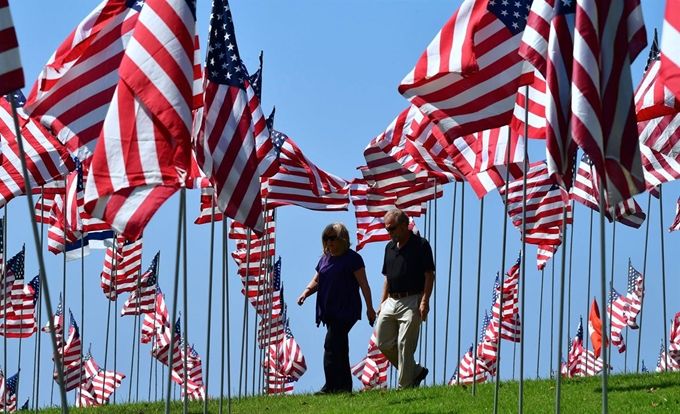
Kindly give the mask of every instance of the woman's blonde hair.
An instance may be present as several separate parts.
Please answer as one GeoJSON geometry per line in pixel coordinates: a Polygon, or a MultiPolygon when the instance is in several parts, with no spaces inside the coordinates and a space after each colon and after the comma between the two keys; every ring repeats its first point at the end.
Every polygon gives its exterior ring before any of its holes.
{"type": "Polygon", "coordinates": [[[349,233],[346,227],[343,223],[339,222],[335,222],[326,226],[321,235],[322,240],[322,244],[323,254],[327,254],[330,252],[323,240],[323,236],[337,236],[337,242],[340,248],[340,254],[344,254],[350,247],[349,233]]]}

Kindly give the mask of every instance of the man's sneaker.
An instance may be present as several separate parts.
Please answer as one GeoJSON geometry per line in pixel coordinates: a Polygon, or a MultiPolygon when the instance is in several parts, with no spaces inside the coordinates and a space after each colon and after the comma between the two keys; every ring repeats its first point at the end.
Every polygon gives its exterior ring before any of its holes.
{"type": "Polygon", "coordinates": [[[429,372],[429,371],[426,367],[422,367],[422,368],[419,374],[414,378],[413,382],[413,386],[415,387],[419,387],[421,382],[425,379],[429,372]]]}

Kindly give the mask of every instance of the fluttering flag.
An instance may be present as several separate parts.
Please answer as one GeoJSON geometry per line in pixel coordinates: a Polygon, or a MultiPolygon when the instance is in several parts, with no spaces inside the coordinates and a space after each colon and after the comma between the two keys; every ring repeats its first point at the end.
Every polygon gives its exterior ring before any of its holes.
{"type": "MultiPolygon", "coordinates": [[[[592,302],[590,311],[589,316],[588,329],[592,344],[595,357],[599,358],[603,342],[602,335],[602,322],[600,316],[599,308],[595,297],[592,302]]],[[[605,346],[609,346],[606,337],[604,341],[605,346]]]]}

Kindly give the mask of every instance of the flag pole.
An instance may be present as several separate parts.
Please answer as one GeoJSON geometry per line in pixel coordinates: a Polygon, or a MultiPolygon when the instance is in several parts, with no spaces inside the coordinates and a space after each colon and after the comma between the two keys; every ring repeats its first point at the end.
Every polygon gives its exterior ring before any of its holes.
{"type": "Polygon", "coordinates": [[[247,362],[248,354],[248,338],[247,334],[248,322],[248,295],[247,288],[250,278],[250,271],[251,229],[246,229],[246,241],[247,245],[246,250],[246,264],[244,285],[246,289],[244,294],[243,317],[242,329],[241,348],[241,357],[239,375],[239,384],[238,401],[240,402],[242,394],[242,381],[246,383],[245,396],[247,396],[247,387],[248,377],[247,372],[248,360],[247,362]]]}
{"type": "Polygon", "coordinates": [[[536,379],[539,380],[540,364],[541,338],[542,318],[543,303],[544,289],[544,269],[541,269],[541,282],[540,291],[539,310],[538,327],[537,350],[537,360],[536,379]]]}
{"type": "MultiPolygon", "coordinates": [[[[614,218],[612,224],[612,241],[611,262],[610,283],[609,281],[610,289],[610,296],[614,289],[613,279],[614,277],[614,259],[615,253],[616,221],[615,216],[612,208],[612,217],[614,218]]],[[[612,318],[613,306],[609,305],[609,329],[610,335],[612,330],[612,318]]],[[[606,361],[607,366],[611,366],[612,348],[608,355],[608,361],[606,361]]]]}
{"type": "Polygon", "coordinates": [[[185,339],[182,343],[183,359],[183,392],[184,396],[183,405],[183,413],[187,414],[188,410],[188,397],[187,393],[188,389],[188,351],[187,353],[188,345],[188,292],[187,269],[187,261],[188,257],[187,252],[187,243],[188,235],[187,230],[186,209],[183,215],[181,225],[183,230],[182,245],[182,261],[183,267],[182,271],[183,283],[183,311],[184,315],[183,320],[183,334],[185,339]]]}
{"type": "MultiPolygon", "coordinates": [[[[7,327],[8,303],[7,280],[6,273],[7,275],[7,257],[3,257],[2,275],[3,285],[3,306],[5,323],[3,325],[3,369],[7,372],[7,327]]],[[[8,223],[7,216],[7,204],[4,205],[4,216],[3,218],[5,226],[3,226],[4,240],[6,245],[6,225],[8,223]]],[[[2,396],[3,402],[3,412],[7,414],[6,394],[4,391],[2,396]]],[[[4,376],[8,376],[6,372],[4,376]]]]}
{"type": "MultiPolygon", "coordinates": [[[[511,132],[508,127],[508,130],[506,158],[505,191],[503,199],[504,206],[501,259],[501,275],[505,275],[505,270],[504,266],[506,258],[507,238],[508,204],[510,175],[511,143],[511,132]]],[[[497,336],[496,363],[496,374],[494,392],[494,414],[498,413],[498,403],[500,387],[500,368],[501,342],[503,295],[502,278],[499,296],[500,300],[500,308],[498,329],[497,336]]]]}
{"type": "MultiPolygon", "coordinates": [[[[434,309],[433,310],[433,341],[432,364],[433,375],[432,376],[432,385],[436,385],[436,348],[437,338],[436,334],[437,326],[437,302],[436,277],[433,283],[433,290],[432,292],[434,309]]],[[[433,202],[434,206],[434,230],[432,231],[434,240],[433,246],[435,269],[437,265],[437,199],[437,180],[435,176],[434,181],[434,186],[433,193],[434,198],[433,202]]]]}
{"type": "MultiPolygon", "coordinates": [[[[668,320],[667,315],[666,292],[665,263],[665,245],[664,241],[665,237],[664,235],[663,214],[663,209],[662,186],[659,186],[659,211],[660,235],[661,267],[662,287],[663,309],[663,316],[664,340],[664,344],[668,343],[668,334],[666,321],[668,320]]],[[[665,362],[664,371],[668,370],[669,360],[668,351],[665,352],[665,362]]]]}
{"type": "MultiPolygon", "coordinates": [[[[570,323],[571,309],[572,275],[573,253],[573,242],[574,238],[573,231],[573,227],[575,212],[575,203],[572,199],[571,203],[572,219],[571,236],[569,240],[569,260],[568,283],[568,287],[567,291],[569,295],[569,298],[567,302],[567,332],[570,332],[571,327],[570,323]]],[[[564,232],[566,233],[568,231],[566,223],[565,224],[564,232]]],[[[566,243],[564,248],[566,251],[566,243]]]]}
{"type": "MultiPolygon", "coordinates": [[[[529,168],[528,155],[528,106],[525,109],[524,130],[525,138],[523,166],[522,207],[522,233],[521,254],[522,258],[521,263],[519,286],[520,292],[520,305],[519,314],[520,323],[525,323],[524,313],[526,305],[525,297],[526,275],[526,225],[527,209],[526,205],[527,199],[527,176],[529,168]]],[[[518,413],[523,414],[524,376],[524,335],[525,329],[520,329],[520,349],[519,390],[518,413]]],[[[528,84],[525,87],[525,96],[529,96],[528,84]]],[[[501,322],[502,320],[502,302],[501,304],[501,322]]],[[[565,230],[566,228],[566,219],[565,221],[565,230]]],[[[513,362],[513,371],[514,369],[514,360],[513,362]]]]}
{"type": "MultiPolygon", "coordinates": [[[[137,281],[137,290],[138,294],[136,306],[140,313],[134,315],[135,318],[133,324],[135,331],[133,334],[133,355],[134,353],[134,340],[136,336],[136,333],[139,328],[139,340],[136,341],[137,351],[137,355],[136,359],[137,371],[135,383],[136,385],[136,392],[135,401],[139,402],[139,383],[140,361],[140,350],[142,321],[141,308],[141,281],[142,271],[140,262],[140,269],[138,270],[137,281]]],[[[130,379],[130,393],[131,389],[133,368],[131,364],[130,379]]],[[[155,302],[156,304],[156,295],[154,295],[154,304],[153,311],[156,312],[155,302]]],[[[140,257],[142,257],[143,251],[143,244],[140,249],[140,257]]],[[[157,261],[157,273],[159,264],[157,261]]],[[[131,400],[131,393],[129,396],[129,400],[131,400]]]]}
{"type": "MultiPolygon", "coordinates": [[[[255,393],[255,384],[258,377],[256,374],[257,370],[256,366],[257,356],[258,334],[258,314],[262,320],[263,319],[265,302],[269,295],[266,293],[265,286],[267,284],[271,286],[266,269],[266,265],[264,265],[265,258],[260,253],[258,267],[257,284],[257,292],[254,307],[255,313],[253,319],[253,346],[252,375],[252,385],[251,392],[254,397],[255,393]]],[[[266,235],[267,223],[265,223],[265,232],[260,239],[263,244],[266,240],[266,235]]],[[[247,298],[248,294],[248,285],[244,286],[244,291],[247,298]]],[[[266,221],[266,210],[262,211],[266,221]]]]}
{"type": "MultiPolygon", "coordinates": [[[[133,384],[132,377],[134,372],[135,352],[135,343],[140,341],[136,341],[137,323],[139,315],[135,314],[133,321],[133,327],[132,348],[131,355],[130,376],[128,398],[128,403],[132,402],[131,395],[132,397],[132,382],[133,384]]],[[[139,301],[139,296],[136,305],[137,311],[141,312],[139,301]]]]}
{"type": "MultiPolygon", "coordinates": [[[[40,245],[40,238],[38,234],[37,226],[34,219],[31,222],[34,239],[34,244],[37,251],[37,256],[40,272],[40,288],[45,290],[45,303],[48,313],[52,315],[52,309],[51,302],[49,298],[49,288],[46,275],[46,270],[40,245]]],[[[15,100],[12,97],[10,100],[12,109],[13,117],[19,152],[23,177],[29,177],[26,159],[26,153],[24,149],[23,138],[21,137],[15,100]]],[[[60,388],[60,393],[62,405],[62,413],[68,413],[68,408],[64,384],[64,380],[61,363],[56,361],[57,372],[60,388]]],[[[35,215],[30,179],[24,179],[26,197],[29,207],[29,213],[33,218],[35,215]]],[[[54,330],[53,322],[50,317],[49,322],[54,355],[57,355],[58,350],[54,330]]]]}
{"type": "MultiPolygon", "coordinates": [[[[477,275],[476,304],[475,326],[474,335],[474,343],[472,359],[473,359],[472,388],[472,396],[475,396],[476,392],[477,374],[477,353],[479,325],[479,317],[480,311],[479,307],[480,301],[479,299],[481,287],[481,275],[482,253],[483,231],[484,200],[483,196],[480,201],[479,224],[478,258],[477,271],[477,275]]],[[[502,308],[501,313],[502,315],[502,308]]]]}
{"type": "MultiPolygon", "coordinates": [[[[41,335],[37,334],[35,345],[34,358],[33,384],[35,385],[35,394],[32,404],[36,414],[38,411],[39,389],[40,367],[41,362],[39,356],[41,348],[41,335]]],[[[42,299],[43,293],[41,288],[38,294],[38,307],[37,311],[38,317],[38,326],[42,327],[42,299]]],[[[41,210],[40,242],[41,252],[44,246],[44,241],[43,237],[44,231],[44,206],[41,210]]],[[[3,223],[3,240],[7,240],[6,227],[6,219],[3,223]]],[[[44,186],[41,186],[41,198],[44,203],[44,186]]],[[[3,248],[3,260],[6,261],[6,249],[3,248]]]]}
{"type": "Polygon", "coordinates": [[[643,257],[643,267],[642,290],[643,294],[641,298],[641,307],[639,317],[640,318],[638,334],[638,342],[636,364],[636,372],[639,373],[642,332],[643,323],[642,322],[642,316],[644,299],[645,295],[644,296],[645,279],[647,260],[648,247],[649,231],[649,227],[651,211],[651,193],[648,193],[648,199],[647,210],[648,214],[645,233],[645,241],[643,257]]]}
{"type": "MultiPolygon", "coordinates": [[[[84,320],[85,296],[84,292],[85,288],[84,251],[84,234],[85,230],[84,225],[82,226],[80,237],[81,268],[81,321],[80,330],[81,344],[85,342],[84,329],[84,320]]],[[[79,366],[79,393],[82,393],[83,371],[83,364],[82,351],[79,366]]],[[[82,350],[82,344],[80,349],[82,350]]],[[[77,179],[80,177],[76,177],[77,179]]]]}
{"type": "MultiPolygon", "coordinates": [[[[418,360],[423,362],[423,328],[421,323],[418,334],[419,334],[417,347],[418,351],[418,360]]],[[[429,217],[428,211],[429,211],[427,204],[426,206],[426,211],[423,218],[423,237],[427,238],[428,228],[428,224],[427,220],[429,217]]],[[[427,326],[424,327],[427,329],[427,326]]],[[[429,200],[428,203],[429,205],[429,200]]]]}
{"type": "MultiPolygon", "coordinates": [[[[153,376],[154,358],[150,358],[149,382],[148,401],[151,401],[151,397],[152,385],[153,376]]],[[[150,342],[152,350],[154,349],[156,340],[156,319],[154,316],[153,321],[153,333],[150,342]]],[[[154,297],[154,312],[156,312],[157,300],[157,293],[154,297]]],[[[160,256],[157,265],[157,272],[160,272],[160,256]]],[[[155,388],[157,389],[157,384],[155,388]]],[[[140,270],[141,273],[141,267],[140,270]]],[[[154,396],[157,397],[157,395],[154,396]]]]}
{"type": "Polygon", "coordinates": [[[554,338],[554,321],[555,289],[555,266],[556,256],[557,255],[553,254],[553,259],[551,265],[551,303],[550,307],[551,311],[550,320],[550,355],[549,359],[550,363],[549,372],[549,376],[552,380],[553,376],[553,360],[554,338]]]}
{"type": "MultiPolygon", "coordinates": [[[[214,187],[211,196],[211,210],[209,256],[208,294],[207,305],[207,330],[205,368],[205,373],[206,373],[204,382],[205,386],[205,397],[203,403],[203,414],[208,414],[209,381],[209,376],[211,341],[212,302],[213,277],[215,230],[215,216],[214,187]]],[[[222,218],[226,221],[226,216],[222,218]]]]}
{"type": "MultiPolygon", "coordinates": [[[[119,296],[117,290],[118,289],[117,282],[117,273],[116,275],[116,279],[115,283],[116,291],[115,303],[113,315],[114,323],[114,329],[113,364],[113,369],[114,373],[117,372],[117,342],[118,324],[118,320],[119,316],[117,315],[118,305],[118,300],[119,296]]],[[[103,376],[103,383],[106,384],[106,379],[107,373],[105,369],[103,376]]],[[[116,394],[114,390],[113,395],[113,403],[116,404],[116,394]]],[[[115,379],[115,373],[114,375],[114,381],[115,379]]]]}
{"type": "Polygon", "coordinates": [[[445,325],[443,365],[443,384],[446,384],[447,379],[446,374],[447,361],[450,318],[451,287],[452,277],[452,271],[453,249],[454,241],[455,219],[455,215],[457,192],[457,182],[453,181],[453,197],[451,219],[451,233],[449,253],[448,279],[445,321],[445,325]]]}
{"type": "MultiPolygon", "coordinates": [[[[600,268],[601,300],[603,305],[600,311],[601,320],[605,320],[606,312],[606,265],[605,242],[605,200],[604,187],[605,185],[604,176],[601,176],[599,188],[600,232],[600,268]]],[[[608,414],[608,391],[607,380],[609,367],[607,363],[602,372],[602,414],[608,414]]],[[[608,353],[607,346],[602,346],[602,359],[606,364],[608,353]]],[[[606,325],[604,322],[602,325],[602,338],[607,338],[606,325]]]]}
{"type": "MultiPolygon", "coordinates": [[[[458,339],[456,359],[461,355],[462,323],[462,303],[463,299],[462,295],[463,287],[463,265],[464,227],[465,187],[464,182],[461,185],[461,214],[459,250],[460,259],[459,266],[459,285],[458,308],[458,331],[457,335],[458,339]]],[[[460,375],[456,375],[456,385],[460,383],[459,379],[460,375]]],[[[459,363],[457,359],[456,364],[457,368],[459,363]]]]}
{"type": "MultiPolygon", "coordinates": [[[[427,205],[428,209],[427,220],[427,226],[425,236],[428,240],[431,239],[432,229],[432,220],[433,214],[428,213],[432,210],[432,204],[433,204],[432,200],[428,200],[427,205]]],[[[429,323],[425,322],[424,345],[424,365],[422,366],[427,366],[428,347],[429,329],[429,323]]],[[[433,291],[432,295],[434,296],[434,283],[433,286],[433,291]]],[[[436,266],[436,260],[435,263],[436,266]]],[[[436,304],[435,307],[436,310],[436,304]]],[[[422,322],[421,325],[422,328],[422,322]]]]}
{"type": "MultiPolygon", "coordinates": [[[[591,285],[591,279],[592,255],[593,233],[593,211],[594,210],[590,209],[590,225],[589,240],[588,259],[587,282],[586,309],[587,310],[586,314],[589,315],[591,303],[590,299],[591,285]]],[[[590,333],[585,336],[586,351],[588,350],[589,343],[590,337],[590,333]]],[[[586,363],[586,368],[589,354],[587,352],[585,353],[586,363]]],[[[604,340],[603,345],[604,347],[604,340]]]]}
{"type": "MultiPolygon", "coordinates": [[[[175,265],[175,273],[174,284],[171,322],[174,326],[177,316],[179,281],[179,276],[180,270],[179,265],[181,249],[183,222],[186,210],[186,187],[180,188],[180,193],[177,234],[178,232],[175,265]]],[[[170,409],[172,386],[172,376],[173,354],[175,339],[174,327],[170,336],[169,349],[167,363],[169,369],[166,382],[167,386],[165,402],[165,414],[170,414],[170,409]]]]}
{"type": "MultiPolygon", "coordinates": [[[[563,341],[563,332],[565,288],[566,249],[562,248],[562,256],[560,276],[560,292],[558,318],[558,329],[557,352],[557,365],[558,369],[556,375],[556,401],[555,410],[556,414],[560,414],[561,404],[561,372],[562,350],[561,345],[563,341]]],[[[567,239],[567,233],[566,229],[567,223],[567,207],[563,206],[563,218],[564,238],[567,239]]],[[[562,244],[566,246],[566,239],[562,244]]]]}
{"type": "MultiPolygon", "coordinates": [[[[224,249],[223,256],[224,258],[223,275],[223,287],[224,285],[223,298],[224,309],[223,318],[223,331],[222,333],[223,339],[226,335],[226,346],[227,386],[227,412],[231,414],[231,372],[230,368],[231,364],[230,349],[230,309],[228,261],[227,256],[228,252],[226,216],[223,217],[224,249]]],[[[222,399],[220,399],[220,414],[222,413],[222,399]]],[[[224,345],[222,348],[224,362],[224,345]]]]}

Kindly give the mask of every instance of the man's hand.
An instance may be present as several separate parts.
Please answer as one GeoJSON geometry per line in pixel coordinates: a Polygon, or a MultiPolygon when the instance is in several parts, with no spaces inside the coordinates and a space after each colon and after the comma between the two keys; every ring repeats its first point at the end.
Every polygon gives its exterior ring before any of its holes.
{"type": "Polygon", "coordinates": [[[421,302],[419,308],[421,317],[421,321],[425,322],[426,320],[426,318],[429,312],[429,303],[427,302],[421,302]]]}
{"type": "Polygon", "coordinates": [[[373,327],[376,319],[377,315],[374,309],[372,307],[368,309],[367,308],[367,313],[366,313],[368,320],[370,326],[373,327]]]}

